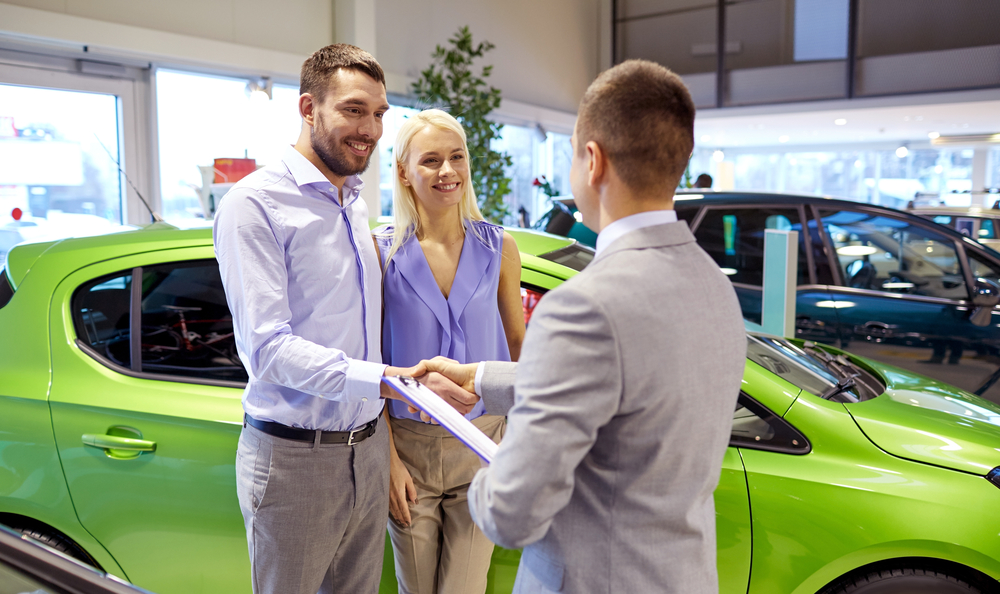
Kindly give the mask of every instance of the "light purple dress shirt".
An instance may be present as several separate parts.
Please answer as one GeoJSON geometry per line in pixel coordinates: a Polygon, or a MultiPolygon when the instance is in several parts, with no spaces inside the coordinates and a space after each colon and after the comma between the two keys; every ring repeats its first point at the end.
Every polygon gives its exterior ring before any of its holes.
{"type": "Polygon", "coordinates": [[[380,267],[368,226],[368,209],[359,194],[363,184],[357,175],[345,180],[343,206],[338,199],[338,191],[320,171],[293,147],[288,147],[281,162],[254,172],[235,185],[222,200],[214,222],[214,240],[227,300],[233,316],[236,346],[250,377],[243,396],[243,409],[252,417],[300,428],[341,431],[356,428],[376,418],[381,413],[380,382],[384,369],[379,348],[381,308],[380,267]]]}
{"type": "MultiPolygon", "coordinates": [[[[388,261],[383,282],[385,309],[382,346],[384,360],[393,366],[411,366],[422,360],[442,355],[463,363],[486,360],[497,361],[510,361],[509,349],[497,301],[504,228],[482,221],[469,221],[456,274],[447,300],[440,290],[418,241],[412,236],[388,261]],[[470,230],[469,226],[475,226],[476,234],[470,230]]],[[[383,227],[375,231],[384,262],[392,245],[391,227],[383,227]]],[[[391,416],[420,421],[419,414],[409,413],[405,403],[394,401],[389,403],[391,416]]],[[[481,400],[466,417],[471,420],[485,414],[485,406],[481,400]]]]}

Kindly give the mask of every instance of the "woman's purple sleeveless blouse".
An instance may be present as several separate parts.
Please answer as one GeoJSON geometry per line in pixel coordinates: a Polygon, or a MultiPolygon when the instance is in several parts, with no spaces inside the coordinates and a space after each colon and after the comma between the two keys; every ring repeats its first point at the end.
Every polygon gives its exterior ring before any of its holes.
{"type": "MultiPolygon", "coordinates": [[[[395,253],[385,272],[383,286],[384,317],[382,347],[383,363],[395,366],[407,367],[440,354],[463,363],[487,360],[510,361],[509,350],[498,308],[497,299],[504,228],[482,221],[468,221],[466,234],[455,278],[448,299],[444,297],[435,280],[418,241],[413,236],[395,253]],[[475,225],[476,235],[469,227],[475,225]]],[[[392,226],[376,229],[376,238],[384,263],[392,243],[392,226]]],[[[389,404],[391,416],[419,420],[419,414],[409,413],[405,403],[393,399],[389,404]]],[[[472,420],[486,413],[482,401],[465,417],[472,420]]]]}

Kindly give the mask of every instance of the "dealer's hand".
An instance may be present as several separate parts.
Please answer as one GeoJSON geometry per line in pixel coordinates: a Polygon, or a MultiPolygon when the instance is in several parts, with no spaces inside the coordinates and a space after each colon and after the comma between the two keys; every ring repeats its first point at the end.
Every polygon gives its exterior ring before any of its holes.
{"type": "MultiPolygon", "coordinates": [[[[471,394],[475,395],[475,378],[479,363],[475,363],[461,364],[454,360],[441,356],[437,356],[432,359],[421,361],[421,365],[425,366],[427,371],[440,373],[471,394]]],[[[478,395],[476,399],[478,402],[478,395]]]]}

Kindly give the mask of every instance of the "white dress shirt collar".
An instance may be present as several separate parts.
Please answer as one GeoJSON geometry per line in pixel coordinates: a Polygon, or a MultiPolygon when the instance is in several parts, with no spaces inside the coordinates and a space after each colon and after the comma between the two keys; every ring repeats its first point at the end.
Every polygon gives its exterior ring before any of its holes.
{"type": "Polygon", "coordinates": [[[606,226],[598,235],[595,257],[617,239],[631,232],[646,227],[674,222],[678,220],[675,210],[656,210],[642,212],[619,219],[606,226]]]}

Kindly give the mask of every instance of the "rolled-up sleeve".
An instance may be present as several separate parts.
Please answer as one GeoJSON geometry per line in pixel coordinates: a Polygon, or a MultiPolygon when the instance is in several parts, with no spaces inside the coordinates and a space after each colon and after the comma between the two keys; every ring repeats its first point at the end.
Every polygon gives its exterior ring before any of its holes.
{"type": "MultiPolygon", "coordinates": [[[[285,239],[280,216],[268,201],[267,195],[251,188],[235,188],[223,200],[215,220],[214,233],[215,249],[228,302],[233,318],[236,342],[239,354],[251,377],[259,381],[286,387],[326,399],[345,402],[358,402],[379,397],[379,384],[385,365],[349,357],[333,345],[321,345],[294,334],[291,323],[292,315],[288,295],[288,275],[285,250],[285,239]]],[[[344,256],[354,259],[354,253],[344,256]]]]}

